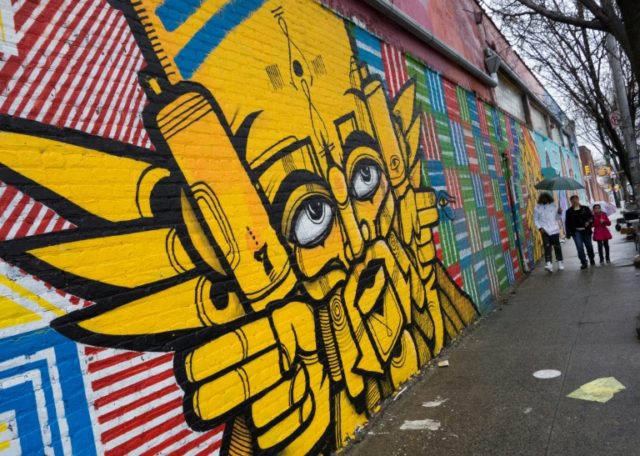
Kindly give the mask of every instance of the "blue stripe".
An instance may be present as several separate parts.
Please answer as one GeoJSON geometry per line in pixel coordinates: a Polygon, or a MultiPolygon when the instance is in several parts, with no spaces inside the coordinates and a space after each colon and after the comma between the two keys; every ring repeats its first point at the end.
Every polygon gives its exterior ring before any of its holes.
{"type": "Polygon", "coordinates": [[[191,15],[195,13],[205,0],[165,0],[156,10],[156,14],[161,21],[164,27],[167,31],[172,32],[185,22],[191,15]]]}
{"type": "Polygon", "coordinates": [[[233,0],[227,3],[210,18],[204,25],[187,43],[179,52],[176,57],[175,61],[183,77],[190,79],[193,74],[201,65],[209,54],[222,42],[226,35],[252,15],[258,9],[265,3],[265,0],[233,0]]]}

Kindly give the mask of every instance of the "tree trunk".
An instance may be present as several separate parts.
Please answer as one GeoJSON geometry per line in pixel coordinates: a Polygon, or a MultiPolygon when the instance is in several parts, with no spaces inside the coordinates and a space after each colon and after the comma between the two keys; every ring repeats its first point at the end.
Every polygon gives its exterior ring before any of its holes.
{"type": "Polygon", "coordinates": [[[620,10],[624,24],[626,33],[628,37],[629,49],[628,56],[637,82],[640,84],[640,2],[637,0],[615,0],[620,10]]]}

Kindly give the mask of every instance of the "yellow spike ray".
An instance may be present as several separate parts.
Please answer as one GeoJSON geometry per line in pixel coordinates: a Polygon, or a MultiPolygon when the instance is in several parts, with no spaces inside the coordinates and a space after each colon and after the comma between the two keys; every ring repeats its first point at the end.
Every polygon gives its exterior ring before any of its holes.
{"type": "Polygon", "coordinates": [[[415,114],[415,109],[414,109],[416,85],[414,80],[410,80],[403,88],[398,96],[395,100],[393,108],[393,113],[398,117],[399,117],[402,123],[402,128],[403,132],[407,132],[414,120],[415,114]]]}
{"type": "Polygon", "coordinates": [[[175,331],[197,328],[230,322],[241,316],[244,312],[240,303],[235,295],[230,295],[227,305],[223,310],[217,309],[210,297],[211,282],[203,277],[198,277],[153,294],[148,295],[97,315],[80,321],[78,325],[82,328],[93,333],[108,336],[136,336],[165,333],[175,331]]]}
{"type": "Polygon", "coordinates": [[[122,287],[131,288],[169,278],[192,269],[193,265],[174,231],[169,229],[159,229],[148,231],[81,240],[34,249],[27,252],[37,258],[59,269],[91,280],[122,287]]]}
{"type": "Polygon", "coordinates": [[[155,168],[144,162],[116,156],[103,152],[48,139],[10,132],[0,131],[0,143],[3,147],[0,163],[58,194],[96,216],[115,222],[132,220],[152,216],[149,201],[151,190],[160,179],[169,175],[168,171],[162,168],[155,168]]]}
{"type": "Polygon", "coordinates": [[[409,149],[407,152],[407,163],[410,170],[411,170],[416,160],[416,156],[418,151],[421,132],[421,123],[418,118],[414,118],[412,124],[406,132],[405,135],[407,143],[409,149]]]}
{"type": "Polygon", "coordinates": [[[4,328],[18,325],[40,320],[41,318],[38,314],[18,304],[7,297],[0,295],[0,328],[4,328]]]}

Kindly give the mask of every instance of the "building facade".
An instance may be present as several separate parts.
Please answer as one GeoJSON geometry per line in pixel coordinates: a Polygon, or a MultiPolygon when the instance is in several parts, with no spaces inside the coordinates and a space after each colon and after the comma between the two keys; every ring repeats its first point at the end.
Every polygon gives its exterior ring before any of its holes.
{"type": "Polygon", "coordinates": [[[318,454],[340,450],[388,398],[521,278],[541,256],[541,244],[533,224],[534,188],[545,166],[582,180],[570,126],[545,98],[543,88],[473,0],[421,2],[277,0],[37,0],[26,2],[1,0],[0,38],[0,450],[13,454],[318,454]]]}
{"type": "Polygon", "coordinates": [[[587,195],[588,201],[592,202],[599,201],[604,201],[608,202],[610,199],[609,194],[605,189],[598,181],[598,177],[604,177],[609,178],[611,171],[610,171],[604,176],[600,176],[601,172],[599,168],[603,168],[596,165],[591,152],[589,148],[585,146],[579,146],[579,152],[580,160],[584,175],[585,190],[587,195]]]}

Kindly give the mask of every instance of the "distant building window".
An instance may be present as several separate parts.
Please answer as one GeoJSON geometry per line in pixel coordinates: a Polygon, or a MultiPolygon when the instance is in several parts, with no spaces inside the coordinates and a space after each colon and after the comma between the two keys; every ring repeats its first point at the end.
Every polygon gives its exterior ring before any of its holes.
{"type": "Polygon", "coordinates": [[[562,145],[562,138],[559,130],[556,124],[554,124],[556,123],[552,124],[551,135],[551,139],[558,144],[562,145]]]}
{"type": "Polygon", "coordinates": [[[522,94],[513,84],[500,75],[498,85],[496,89],[497,105],[505,111],[521,120],[525,120],[525,113],[522,94]]]}
{"type": "Polygon", "coordinates": [[[531,118],[533,130],[537,132],[546,136],[548,135],[546,123],[544,115],[542,111],[535,106],[531,105],[531,118]]]}

